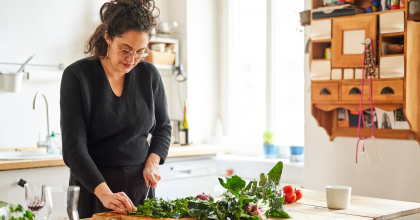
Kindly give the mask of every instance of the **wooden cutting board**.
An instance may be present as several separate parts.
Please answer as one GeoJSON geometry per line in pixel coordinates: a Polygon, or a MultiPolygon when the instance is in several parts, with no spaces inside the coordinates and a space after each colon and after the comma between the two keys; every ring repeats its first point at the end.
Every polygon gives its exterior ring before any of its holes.
{"type": "MultiPolygon", "coordinates": [[[[94,214],[92,217],[92,220],[155,220],[159,218],[145,217],[138,217],[134,215],[122,215],[114,211],[110,212],[107,212],[94,214]]],[[[197,218],[181,218],[181,220],[197,220],[197,218]]],[[[163,218],[163,220],[177,220],[174,218],[163,218]]]]}

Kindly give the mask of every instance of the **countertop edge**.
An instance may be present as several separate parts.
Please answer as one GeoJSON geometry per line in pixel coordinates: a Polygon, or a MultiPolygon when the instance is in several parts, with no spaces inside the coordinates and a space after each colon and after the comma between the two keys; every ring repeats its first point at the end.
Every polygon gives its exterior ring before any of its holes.
{"type": "MultiPolygon", "coordinates": [[[[167,158],[182,157],[194,156],[209,155],[215,155],[219,153],[230,153],[230,148],[221,146],[201,145],[197,146],[175,147],[171,147],[168,154],[167,158]]],[[[14,170],[21,169],[38,168],[49,167],[66,166],[62,158],[57,159],[50,159],[28,160],[20,160],[0,161],[0,171],[14,170]]]]}

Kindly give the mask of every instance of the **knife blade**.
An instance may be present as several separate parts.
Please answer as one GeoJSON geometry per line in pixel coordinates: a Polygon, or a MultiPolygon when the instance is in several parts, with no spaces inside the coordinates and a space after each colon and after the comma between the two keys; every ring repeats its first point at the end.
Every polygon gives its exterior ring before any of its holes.
{"type": "Polygon", "coordinates": [[[149,181],[149,185],[146,195],[145,199],[147,199],[148,198],[148,194],[150,190],[151,185],[151,181],[149,181]]]}

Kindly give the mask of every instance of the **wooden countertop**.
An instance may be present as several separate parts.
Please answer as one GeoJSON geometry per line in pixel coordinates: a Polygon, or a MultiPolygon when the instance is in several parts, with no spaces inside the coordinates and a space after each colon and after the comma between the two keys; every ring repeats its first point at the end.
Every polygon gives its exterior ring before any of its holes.
{"type": "MultiPolygon", "coordinates": [[[[328,209],[327,205],[325,192],[303,189],[303,198],[295,203],[289,204],[285,204],[285,211],[292,217],[288,219],[298,219],[305,220],[309,219],[316,220],[330,220],[334,219],[341,220],[339,219],[348,220],[387,220],[412,215],[420,216],[420,203],[416,203],[383,199],[374,198],[352,195],[349,208],[345,210],[328,209]]],[[[267,220],[280,220],[277,218],[267,218],[267,220]]],[[[91,220],[91,218],[81,219],[84,220],[91,220]]]]}
{"type": "MultiPolygon", "coordinates": [[[[229,148],[221,146],[205,145],[198,145],[186,146],[172,145],[169,150],[167,158],[176,157],[196,156],[205,155],[210,155],[220,153],[228,153],[230,152],[229,148]]],[[[0,160],[0,171],[5,170],[23,169],[32,168],[48,167],[61,166],[65,166],[63,159],[48,159],[26,160],[0,160]]]]}

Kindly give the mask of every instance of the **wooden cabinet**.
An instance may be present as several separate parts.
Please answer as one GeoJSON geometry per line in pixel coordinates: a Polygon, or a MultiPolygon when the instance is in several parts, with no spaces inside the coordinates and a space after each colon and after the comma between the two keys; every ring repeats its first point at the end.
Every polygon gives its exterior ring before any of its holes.
{"type": "Polygon", "coordinates": [[[383,80],[381,81],[374,81],[373,83],[372,98],[374,101],[387,101],[394,100],[403,101],[404,97],[404,81],[402,80],[383,80]]]}
{"type": "MultiPolygon", "coordinates": [[[[58,167],[34,168],[30,169],[26,169],[10,170],[0,171],[0,200],[13,204],[18,204],[25,205],[25,191],[23,187],[17,185],[17,184],[21,178],[29,183],[43,183],[49,186],[68,186],[70,173],[68,166],[56,166],[58,167]]],[[[48,211],[48,207],[46,206],[38,212],[41,219],[47,216],[48,211]]]]}
{"type": "MultiPolygon", "coordinates": [[[[341,100],[344,101],[355,101],[360,102],[362,89],[361,83],[349,82],[343,82],[340,88],[341,88],[341,100]]],[[[365,84],[363,88],[363,100],[365,101],[369,101],[370,99],[369,97],[370,89],[368,84],[365,84]]]]}
{"type": "Polygon", "coordinates": [[[312,86],[312,99],[315,101],[338,101],[339,94],[338,93],[338,83],[313,83],[312,86]]]}
{"type": "MultiPolygon", "coordinates": [[[[362,48],[364,46],[362,44],[366,38],[376,39],[377,29],[377,15],[370,15],[368,16],[352,17],[334,18],[332,25],[333,36],[332,41],[332,68],[347,67],[362,67],[363,54],[363,50],[352,50],[350,48],[348,52],[346,50],[346,46],[351,47],[358,47],[362,48]],[[364,33],[364,37],[358,37],[360,33],[364,33]]],[[[373,51],[376,51],[376,44],[373,44],[373,51]]]]}
{"type": "MultiPolygon", "coordinates": [[[[332,47],[331,69],[360,69],[363,65],[363,48],[345,48],[345,43],[349,39],[348,36],[356,36],[357,40],[354,45],[358,45],[359,38],[371,38],[373,42],[373,52],[378,75],[372,81],[372,96],[373,108],[379,108],[389,112],[403,107],[405,117],[411,130],[393,129],[375,129],[375,138],[415,140],[420,143],[420,22],[407,21],[407,8],[395,10],[329,18],[332,25],[332,39],[311,41],[310,62],[322,60],[325,48],[332,47]],[[390,44],[396,44],[403,45],[403,49],[396,52],[389,51],[387,47],[390,44]],[[395,21],[390,17],[399,17],[395,21]],[[402,26],[401,17],[404,21],[402,26]]],[[[353,137],[358,137],[357,127],[350,127],[342,128],[338,127],[338,119],[337,108],[343,108],[353,111],[359,111],[361,98],[362,102],[361,109],[366,110],[370,109],[370,87],[369,79],[364,80],[363,91],[363,97],[361,97],[362,81],[358,73],[355,79],[339,79],[326,76],[311,79],[311,111],[319,126],[325,129],[331,140],[338,136],[353,137]]],[[[371,129],[362,128],[360,132],[362,138],[371,135],[371,129]]],[[[312,9],[322,6],[323,0],[312,0],[312,9]]],[[[356,1],[356,4],[364,4],[366,8],[370,2],[366,1],[356,1]]]]}

